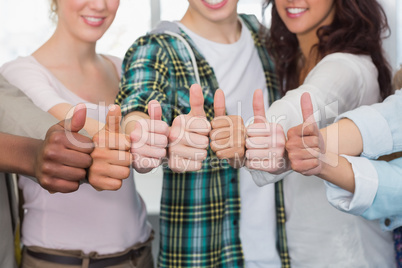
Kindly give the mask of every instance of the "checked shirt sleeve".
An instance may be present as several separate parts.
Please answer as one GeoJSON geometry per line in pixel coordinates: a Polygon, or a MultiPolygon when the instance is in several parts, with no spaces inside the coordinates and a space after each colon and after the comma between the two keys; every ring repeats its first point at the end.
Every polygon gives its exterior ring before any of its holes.
{"type": "Polygon", "coordinates": [[[157,100],[161,104],[162,110],[162,119],[170,125],[173,119],[172,106],[169,101],[170,84],[169,73],[169,59],[164,49],[161,47],[156,39],[150,36],[145,36],[140,38],[130,47],[125,56],[122,67],[123,71],[122,77],[120,85],[120,90],[115,102],[121,106],[123,116],[135,111],[148,113],[148,102],[151,100],[157,100]]]}

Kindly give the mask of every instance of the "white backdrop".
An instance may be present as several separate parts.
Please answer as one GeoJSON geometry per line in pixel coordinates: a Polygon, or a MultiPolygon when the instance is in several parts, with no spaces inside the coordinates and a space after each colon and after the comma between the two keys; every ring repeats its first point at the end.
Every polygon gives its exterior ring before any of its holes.
{"type": "MultiPolygon", "coordinates": [[[[54,30],[54,23],[49,19],[50,11],[49,0],[0,0],[0,65],[19,56],[29,55],[48,39],[54,30]]],[[[151,21],[180,19],[186,10],[188,5],[186,0],[120,0],[120,6],[114,22],[102,39],[98,43],[98,51],[104,53],[111,54],[119,57],[123,57],[125,52],[135,39],[144,34],[151,29],[151,21]],[[160,18],[151,18],[151,14],[158,16],[159,14],[151,12],[151,1],[156,6],[160,4],[160,18]]],[[[239,11],[247,13],[255,13],[260,19],[260,0],[240,0],[239,7],[239,11]]]]}

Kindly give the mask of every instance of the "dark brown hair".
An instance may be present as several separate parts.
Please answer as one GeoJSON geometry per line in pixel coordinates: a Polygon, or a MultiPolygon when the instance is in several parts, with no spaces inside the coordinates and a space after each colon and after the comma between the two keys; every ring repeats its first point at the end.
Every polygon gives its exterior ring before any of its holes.
{"type": "MultiPolygon", "coordinates": [[[[334,0],[335,15],[333,22],[329,25],[321,27],[317,31],[317,35],[320,42],[312,48],[317,50],[318,57],[318,61],[330,53],[341,52],[370,56],[379,73],[378,80],[382,97],[384,98],[392,94],[391,77],[391,69],[383,54],[382,43],[383,34],[390,32],[384,10],[376,0],[334,0]]],[[[270,5],[272,5],[272,21],[267,40],[267,47],[273,55],[276,66],[277,73],[283,94],[289,90],[299,87],[299,81],[300,69],[298,66],[302,55],[299,47],[298,40],[295,34],[291,33],[281,19],[276,9],[274,0],[266,0],[264,4],[264,10],[270,5]]]]}

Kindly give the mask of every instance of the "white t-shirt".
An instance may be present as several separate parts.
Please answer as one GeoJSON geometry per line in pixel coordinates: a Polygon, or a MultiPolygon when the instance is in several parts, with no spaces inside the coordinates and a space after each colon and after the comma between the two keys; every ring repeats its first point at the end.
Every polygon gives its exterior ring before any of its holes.
{"type": "MultiPolygon", "coordinates": [[[[100,254],[107,254],[120,252],[139,242],[145,242],[149,237],[152,228],[146,219],[147,214],[145,205],[136,190],[132,172],[129,178],[123,181],[121,189],[117,191],[105,191],[99,192],[88,184],[82,184],[76,192],[65,194],[60,193],[52,194],[45,190],[38,184],[27,178],[21,176],[19,185],[23,192],[25,202],[23,207],[26,211],[22,227],[22,241],[24,245],[58,249],[82,250],[86,253],[94,251],[100,254]]],[[[69,90],[32,56],[19,58],[2,66],[0,72],[9,82],[22,90],[37,106],[46,111],[57,104],[68,103],[75,105],[79,103],[87,103],[88,110],[87,116],[105,123],[107,107],[88,103],[69,90]]],[[[111,56],[105,56],[115,65],[117,73],[121,76],[121,60],[111,56]]],[[[23,106],[20,112],[24,112],[23,106]]]]}
{"type": "MultiPolygon", "coordinates": [[[[260,185],[277,181],[284,177],[284,188],[287,240],[292,267],[395,267],[392,233],[381,231],[380,226],[377,221],[368,221],[360,217],[338,211],[328,203],[323,180],[314,176],[304,176],[295,172],[289,172],[276,176],[262,171],[252,171],[253,179],[260,185]]],[[[309,92],[311,96],[315,113],[315,118],[320,128],[332,123],[336,116],[347,111],[362,105],[375,103],[380,100],[379,84],[377,80],[378,72],[369,56],[361,56],[344,53],[334,53],[321,60],[309,74],[303,84],[299,88],[289,91],[282,99],[275,102],[267,111],[268,121],[274,118],[285,117],[279,121],[286,131],[292,127],[303,123],[300,105],[300,97],[305,92],[309,92]]]]}
{"type": "MultiPolygon", "coordinates": [[[[263,68],[256,48],[250,32],[242,21],[242,29],[240,39],[232,44],[222,44],[211,41],[199,36],[180,23],[177,23],[194,42],[199,50],[213,69],[220,87],[224,92],[226,100],[226,110],[229,115],[241,115],[246,125],[253,117],[253,111],[252,104],[253,94],[256,89],[263,89],[265,107],[268,107],[268,95],[263,68]]],[[[280,267],[280,261],[276,246],[276,222],[274,186],[258,187],[253,183],[250,173],[244,168],[240,168],[239,173],[241,205],[240,228],[240,236],[247,268],[258,267],[280,267]]]]}

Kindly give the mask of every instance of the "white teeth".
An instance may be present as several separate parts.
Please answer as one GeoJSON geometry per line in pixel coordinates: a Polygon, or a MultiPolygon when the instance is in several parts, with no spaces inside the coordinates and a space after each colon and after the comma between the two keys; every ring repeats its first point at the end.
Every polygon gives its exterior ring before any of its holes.
{"type": "Polygon", "coordinates": [[[287,8],[287,11],[292,14],[296,14],[301,13],[307,10],[306,8],[287,8]]]}
{"type": "Polygon", "coordinates": [[[102,18],[88,17],[84,16],[85,19],[91,22],[99,22],[103,19],[102,18]]]}
{"type": "Polygon", "coordinates": [[[215,5],[220,3],[224,1],[225,0],[204,0],[205,2],[211,5],[215,5]]]}

